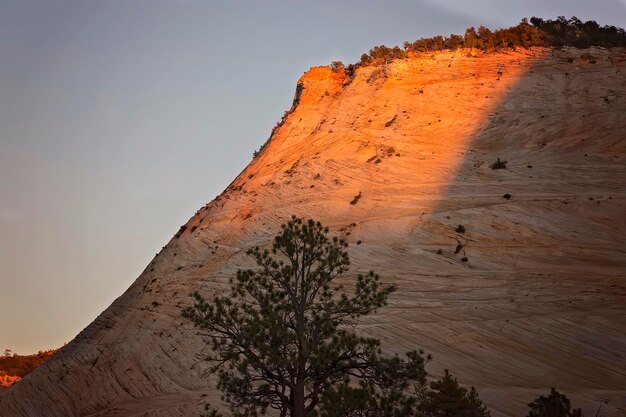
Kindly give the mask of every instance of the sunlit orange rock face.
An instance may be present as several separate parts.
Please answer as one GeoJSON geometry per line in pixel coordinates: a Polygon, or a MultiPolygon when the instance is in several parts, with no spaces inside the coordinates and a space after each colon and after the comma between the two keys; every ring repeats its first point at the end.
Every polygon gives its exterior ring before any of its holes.
{"type": "Polygon", "coordinates": [[[220,397],[210,382],[202,378],[203,366],[196,357],[205,344],[180,317],[181,308],[190,304],[189,293],[198,288],[208,295],[220,290],[238,268],[252,266],[244,253],[250,246],[267,244],[291,214],[318,219],[349,240],[353,274],[372,269],[400,289],[390,298],[390,305],[362,323],[362,332],[379,337],[389,354],[421,347],[435,356],[428,369],[436,376],[448,367],[462,383],[475,385],[495,416],[524,416],[527,403],[554,385],[591,416],[603,400],[602,416],[623,416],[626,411],[626,277],[626,218],[624,214],[626,173],[626,50],[525,49],[487,54],[441,52],[359,69],[353,78],[325,67],[314,67],[301,78],[302,94],[267,146],[220,196],[198,211],[120,298],[52,359],[0,397],[0,416],[198,416],[204,402],[220,397]],[[507,162],[507,169],[491,170],[497,158],[507,162]],[[465,233],[454,231],[463,224],[465,233]]]}

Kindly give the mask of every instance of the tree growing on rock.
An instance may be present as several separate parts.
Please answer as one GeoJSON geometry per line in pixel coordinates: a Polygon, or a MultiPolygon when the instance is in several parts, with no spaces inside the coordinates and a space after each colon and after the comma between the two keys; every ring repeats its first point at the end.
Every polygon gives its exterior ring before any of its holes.
{"type": "Polygon", "coordinates": [[[540,396],[528,404],[529,410],[528,417],[582,417],[582,410],[579,408],[571,409],[571,403],[567,396],[558,392],[555,388],[551,388],[550,394],[547,396],[540,396]]]}
{"type": "Polygon", "coordinates": [[[274,408],[281,416],[300,417],[350,417],[355,416],[406,417],[416,415],[418,404],[417,388],[425,386],[425,362],[429,359],[420,351],[409,352],[405,357],[383,357],[378,339],[358,335],[354,330],[360,317],[371,314],[387,304],[387,298],[394,290],[393,286],[382,284],[375,272],[357,276],[348,291],[335,279],[346,274],[350,263],[345,240],[328,236],[328,229],[313,220],[305,221],[294,216],[274,239],[271,251],[255,247],[247,252],[257,264],[257,269],[240,270],[230,281],[230,294],[216,296],[207,302],[197,291],[194,295],[194,305],[182,311],[207,338],[212,352],[209,359],[218,378],[217,385],[234,416],[256,416],[274,408]]]}
{"type": "Polygon", "coordinates": [[[429,417],[490,417],[490,413],[486,406],[481,401],[475,388],[471,387],[469,391],[465,388],[459,385],[458,381],[446,369],[441,379],[430,382],[430,389],[426,393],[426,397],[421,408],[425,415],[429,417]]]}

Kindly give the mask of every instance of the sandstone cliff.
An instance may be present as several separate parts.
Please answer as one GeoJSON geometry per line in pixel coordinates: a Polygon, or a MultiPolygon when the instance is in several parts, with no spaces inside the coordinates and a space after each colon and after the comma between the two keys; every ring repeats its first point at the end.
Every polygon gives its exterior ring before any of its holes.
{"type": "Polygon", "coordinates": [[[495,417],[525,415],[525,404],[554,385],[591,416],[604,399],[603,416],[623,416],[626,412],[626,216],[623,209],[626,202],[626,51],[622,49],[543,49],[468,55],[467,51],[441,52],[359,69],[353,78],[325,67],[314,67],[301,78],[299,99],[264,149],[220,196],[199,210],[147,267],[133,285],[55,357],[0,396],[0,416],[196,416],[204,402],[219,396],[202,377],[203,366],[196,356],[204,344],[180,317],[181,308],[190,304],[189,294],[200,287],[207,295],[219,290],[238,267],[251,265],[243,252],[252,245],[266,245],[290,214],[316,218],[351,241],[352,273],[373,269],[400,288],[385,309],[363,323],[362,330],[379,337],[390,353],[421,346],[435,356],[428,370],[437,375],[447,366],[463,383],[475,385],[495,417]],[[507,161],[507,169],[493,170],[489,166],[498,158],[507,161]],[[466,233],[454,232],[461,223],[466,233]]]}

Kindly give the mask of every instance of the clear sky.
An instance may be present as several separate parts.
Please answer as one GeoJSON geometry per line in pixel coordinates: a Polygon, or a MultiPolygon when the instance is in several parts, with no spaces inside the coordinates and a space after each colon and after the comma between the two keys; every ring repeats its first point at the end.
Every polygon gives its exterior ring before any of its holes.
{"type": "Polygon", "coordinates": [[[465,27],[484,25],[494,28],[513,25],[526,15],[553,18],[559,15],[621,26],[626,23],[626,0],[467,0],[409,1],[378,0],[286,1],[189,0],[65,1],[0,0],[0,348],[26,353],[59,346],[73,338],[131,284],[156,253],[195,211],[222,191],[250,160],[253,151],[267,139],[272,127],[290,105],[298,77],[311,66],[328,64],[332,60],[354,61],[374,45],[392,45],[436,34],[464,33],[465,27]]]}

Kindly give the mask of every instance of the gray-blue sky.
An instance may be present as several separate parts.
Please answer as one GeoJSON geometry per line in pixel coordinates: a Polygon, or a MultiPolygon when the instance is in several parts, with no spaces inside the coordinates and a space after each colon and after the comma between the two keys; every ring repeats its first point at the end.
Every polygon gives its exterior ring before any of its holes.
{"type": "Polygon", "coordinates": [[[375,44],[391,45],[433,34],[462,33],[467,26],[503,27],[517,23],[521,17],[536,15],[549,18],[563,15],[596,20],[602,24],[623,25],[626,20],[625,0],[583,1],[578,0],[526,1],[481,0],[399,1],[348,0],[344,1],[249,1],[217,0],[39,1],[0,1],[0,347],[24,353],[62,345],[89,323],[132,283],[158,250],[197,209],[218,194],[249,162],[252,151],[265,141],[272,127],[291,103],[297,78],[309,67],[339,59],[350,63],[375,44]]]}

